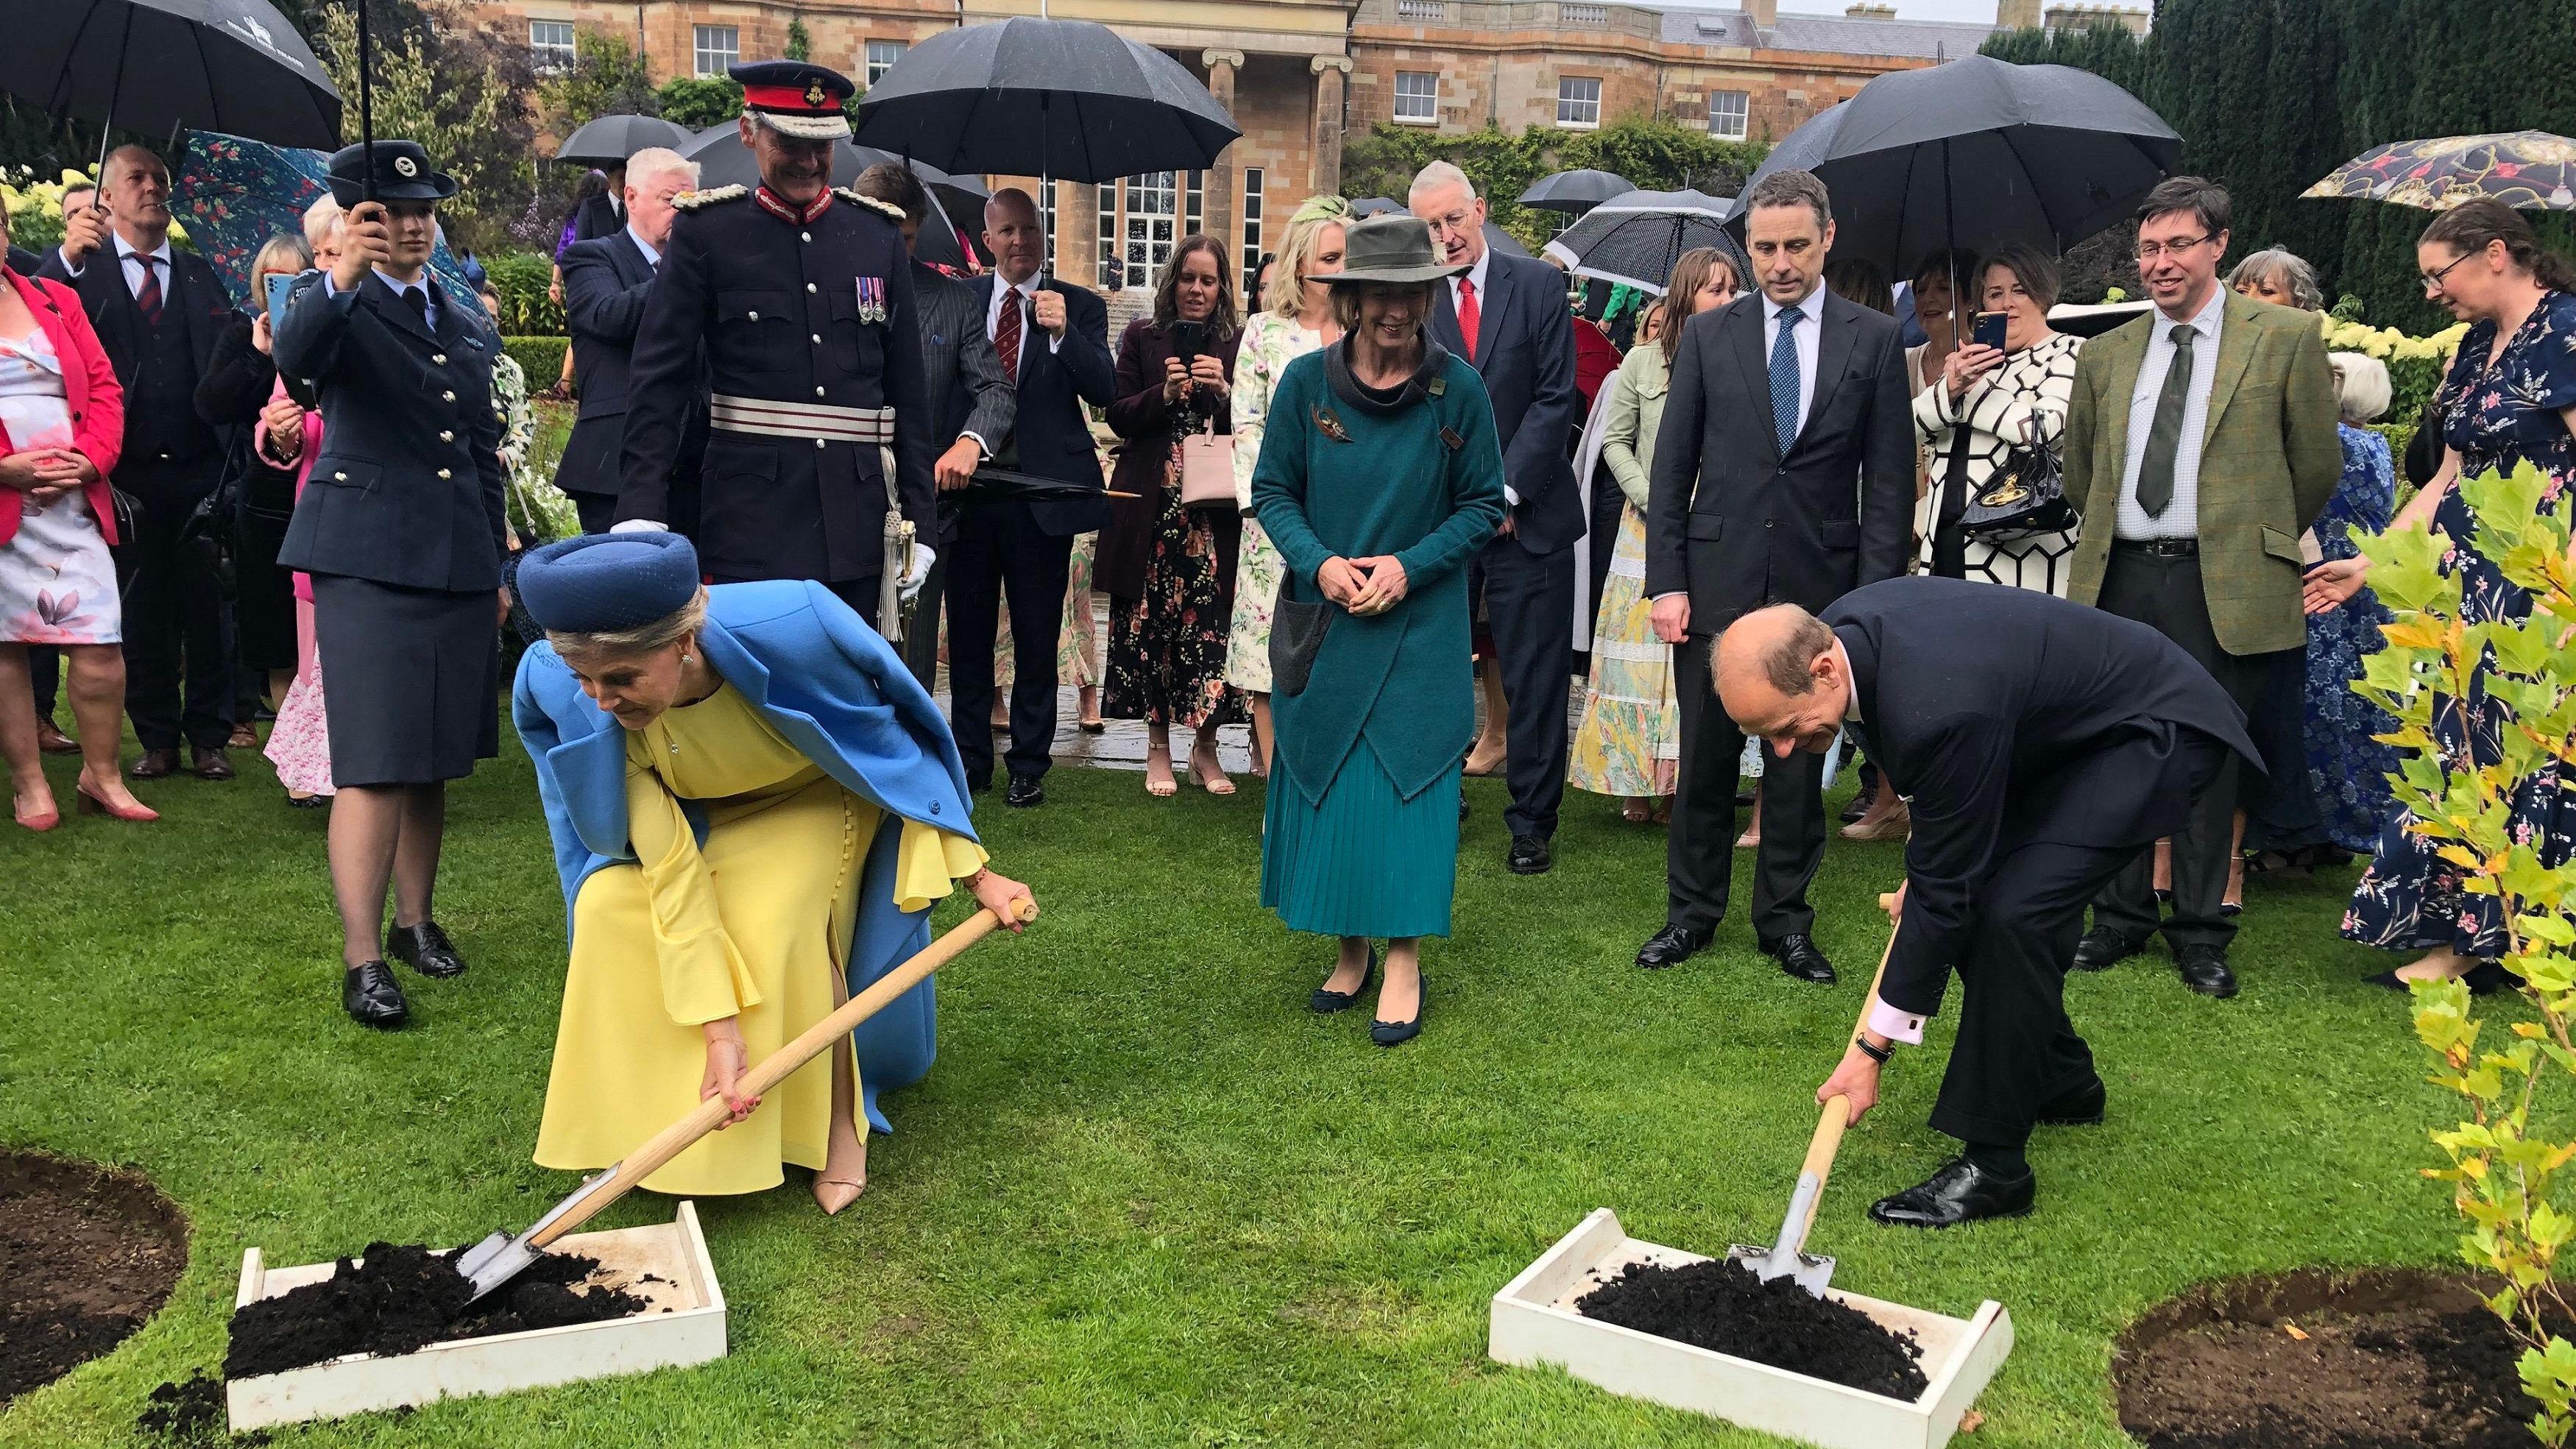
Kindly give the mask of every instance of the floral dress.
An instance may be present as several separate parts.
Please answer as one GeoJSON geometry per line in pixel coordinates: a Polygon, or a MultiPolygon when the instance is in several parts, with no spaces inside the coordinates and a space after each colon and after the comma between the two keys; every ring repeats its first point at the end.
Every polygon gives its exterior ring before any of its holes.
{"type": "MultiPolygon", "coordinates": [[[[2485,361],[2496,337],[2493,322],[2480,322],[2465,335],[2439,395],[2445,442],[2459,454],[2463,479],[2529,462],[2550,476],[2540,509],[2554,514],[2576,469],[2576,444],[2559,412],[2576,403],[2576,294],[2547,292],[2490,368],[2485,361]]],[[[2358,883],[2342,934],[2362,943],[2400,951],[2450,947],[2469,957],[2501,956],[2507,943],[2496,896],[2465,893],[2461,868],[2439,858],[2428,841],[2405,831],[2412,813],[2399,811],[2379,833],[2376,859],[2358,883]]],[[[2462,616],[2471,623],[2527,618],[2531,600],[2476,549],[2472,517],[2455,485],[2439,503],[2432,527],[2453,542],[2444,563],[2463,577],[2462,616]]],[[[2544,866],[2563,864],[2576,831],[2576,808],[2556,766],[2548,766],[2526,781],[2513,803],[2515,839],[2533,844],[2544,866]]],[[[2469,700],[2438,700],[2433,725],[2448,766],[2490,763],[2497,758],[2504,715],[2473,681],[2469,700]]]]}
{"type": "MultiPolygon", "coordinates": [[[[1154,725],[1204,729],[1245,722],[1244,695],[1225,680],[1230,626],[1215,534],[1204,509],[1189,509],[1181,503],[1182,438],[1205,427],[1209,409],[1195,399],[1173,415],[1174,427],[1158,442],[1164,453],[1162,506],[1144,576],[1143,594],[1134,600],[1114,599],[1102,713],[1109,718],[1140,719],[1154,725]]],[[[1142,439],[1130,446],[1154,446],[1142,439]]]]}
{"type": "MultiPolygon", "coordinates": [[[[2399,751],[2373,738],[2395,727],[2388,715],[2352,690],[2366,656],[2380,647],[2379,625],[2391,616],[2366,589],[2337,610],[2307,617],[2303,738],[2311,794],[2327,837],[2346,850],[2369,852],[2396,811],[2386,777],[2399,767],[2399,751]]],[[[2394,507],[2394,475],[2388,442],[2379,434],[2347,424],[2340,427],[2344,464],[2340,482],[2313,529],[2324,560],[2343,560],[2357,555],[2354,533],[2375,534],[2387,528],[2394,507]]]]}
{"type": "Polygon", "coordinates": [[[1614,550],[1598,608],[1583,703],[1571,747],[1568,784],[1585,792],[1624,797],[1665,796],[1674,792],[1680,736],[1671,649],[1651,630],[1652,600],[1644,594],[1645,510],[1653,449],[1671,378],[1659,346],[1633,348],[1611,379],[1602,458],[1624,497],[1614,550]]]}
{"type": "Polygon", "coordinates": [[[1275,601],[1285,573],[1285,563],[1251,512],[1250,483],[1261,448],[1269,398],[1290,361],[1325,345],[1321,333],[1301,327],[1296,320],[1264,311],[1246,322],[1237,354],[1231,390],[1237,501],[1245,514],[1232,615],[1224,665],[1225,682],[1241,690],[1267,695],[1272,687],[1268,650],[1275,601]]]}

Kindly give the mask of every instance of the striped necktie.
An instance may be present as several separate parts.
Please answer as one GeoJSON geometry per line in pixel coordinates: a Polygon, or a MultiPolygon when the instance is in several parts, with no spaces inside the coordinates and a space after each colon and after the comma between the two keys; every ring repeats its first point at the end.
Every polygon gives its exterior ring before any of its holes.
{"type": "Polygon", "coordinates": [[[136,304],[148,326],[157,328],[164,305],[164,297],[158,274],[159,257],[137,252],[128,255],[142,265],[144,273],[142,284],[135,294],[136,304]]]}

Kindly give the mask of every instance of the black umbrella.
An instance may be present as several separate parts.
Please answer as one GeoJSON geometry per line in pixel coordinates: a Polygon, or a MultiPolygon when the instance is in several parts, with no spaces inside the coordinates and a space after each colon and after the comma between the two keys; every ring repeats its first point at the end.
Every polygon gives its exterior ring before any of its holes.
{"type": "MultiPolygon", "coordinates": [[[[698,133],[679,148],[681,156],[700,165],[699,186],[710,189],[728,185],[756,186],[760,179],[756,157],[741,141],[737,124],[730,120],[698,133]]],[[[956,240],[956,229],[945,221],[953,205],[942,189],[956,186],[954,178],[915,162],[911,168],[931,193],[936,220],[925,222],[918,252],[920,259],[933,265],[964,267],[969,263],[956,240]]],[[[899,163],[897,156],[842,140],[832,142],[831,185],[850,186],[866,168],[881,163],[899,163]]]]}
{"type": "Polygon", "coordinates": [[[1554,173],[1539,179],[1520,196],[1519,204],[1534,208],[1580,215],[1599,205],[1637,190],[1631,182],[1615,173],[1592,169],[1578,169],[1554,173]]]}
{"type": "Polygon", "coordinates": [[[1857,256],[1876,262],[1897,278],[1939,248],[1964,247],[1982,254],[2015,240],[2058,253],[2123,219],[2178,162],[2181,138],[2150,109],[2113,82],[2071,67],[2015,64],[1973,55],[1931,68],[1881,75],[1848,100],[1806,122],[1778,145],[1746,185],[1747,195],[1765,176],[1791,168],[1814,171],[1832,191],[1836,257],[1857,256]]]}
{"type": "Polygon", "coordinates": [[[1407,208],[1403,204],[1385,197],[1372,197],[1350,202],[1349,213],[1352,219],[1360,220],[1382,214],[1406,212],[1407,208]]]}
{"type": "Polygon", "coordinates": [[[0,89],[53,114],[94,120],[155,136],[186,128],[219,131],[280,145],[329,149],[340,144],[341,99],[314,53],[268,0],[9,0],[0,53],[0,89]]]}
{"type": "Polygon", "coordinates": [[[908,157],[921,157],[954,172],[1024,174],[1089,183],[1166,170],[1205,169],[1241,132],[1229,114],[1189,70],[1159,50],[1133,42],[1092,21],[1017,18],[948,30],[915,44],[860,101],[856,140],[908,157]]]}
{"type": "Polygon", "coordinates": [[[656,146],[679,150],[692,142],[692,133],[674,122],[640,115],[619,114],[599,116],[579,127],[563,144],[553,158],[557,162],[574,162],[621,166],[636,152],[656,146]]]}
{"type": "Polygon", "coordinates": [[[1508,256],[1528,257],[1532,255],[1526,247],[1499,225],[1489,221],[1482,228],[1485,241],[1489,250],[1508,256]]]}
{"type": "Polygon", "coordinates": [[[1599,205],[1547,244],[1547,254],[1565,261],[1576,275],[1607,280],[1661,295],[1674,265],[1685,252],[1707,246],[1726,252],[1740,279],[1749,275],[1742,253],[1723,225],[1737,206],[1733,199],[1709,196],[1692,189],[1672,192],[1633,191],[1599,205]]]}

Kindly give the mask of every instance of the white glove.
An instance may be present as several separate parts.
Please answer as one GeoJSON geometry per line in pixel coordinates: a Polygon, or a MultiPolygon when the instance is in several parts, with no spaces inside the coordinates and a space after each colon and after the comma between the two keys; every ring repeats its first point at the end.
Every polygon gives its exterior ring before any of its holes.
{"type": "Polygon", "coordinates": [[[611,534],[649,531],[656,532],[669,531],[666,524],[656,521],[637,519],[632,519],[615,523],[610,530],[611,534]]]}
{"type": "Polygon", "coordinates": [[[916,543],[912,546],[909,566],[898,582],[900,597],[905,604],[913,602],[919,593],[936,558],[935,549],[916,543]]]}

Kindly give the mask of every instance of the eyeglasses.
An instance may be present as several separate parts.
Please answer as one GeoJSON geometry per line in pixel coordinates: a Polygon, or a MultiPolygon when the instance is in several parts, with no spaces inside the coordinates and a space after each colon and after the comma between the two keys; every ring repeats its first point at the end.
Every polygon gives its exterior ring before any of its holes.
{"type": "Polygon", "coordinates": [[[2448,274],[2478,253],[2464,253],[2445,266],[2435,271],[2422,274],[2422,280],[2426,291],[2430,293],[2441,288],[2448,274]]]}
{"type": "Polygon", "coordinates": [[[2134,249],[2137,259],[2142,262],[2150,262],[2162,255],[2179,255],[2211,239],[2211,234],[2205,234],[2200,237],[2166,244],[2141,240],[2134,249]]]}

